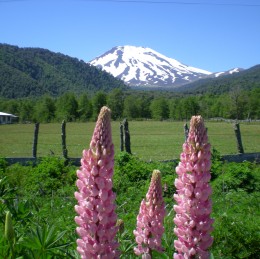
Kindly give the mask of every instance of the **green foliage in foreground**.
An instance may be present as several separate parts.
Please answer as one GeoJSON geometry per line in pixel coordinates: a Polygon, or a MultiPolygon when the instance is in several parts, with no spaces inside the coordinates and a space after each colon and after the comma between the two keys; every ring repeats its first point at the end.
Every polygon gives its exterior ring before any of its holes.
{"type": "MultiPolygon", "coordinates": [[[[66,165],[62,159],[48,157],[34,167],[33,165],[23,166],[19,164],[8,166],[4,160],[0,158],[0,258],[79,258],[76,252],[76,238],[74,218],[75,214],[74,207],[76,201],[73,194],[76,189],[75,184],[77,167],[66,165]],[[13,238],[7,239],[4,234],[6,212],[11,212],[12,223],[15,234],[13,238]]],[[[259,246],[260,240],[260,216],[259,212],[260,192],[260,168],[258,164],[245,162],[240,164],[232,163],[222,163],[215,154],[212,162],[213,212],[212,216],[215,220],[213,235],[215,240],[211,251],[215,258],[256,258],[260,252],[259,246]]],[[[162,181],[165,190],[164,197],[167,208],[167,215],[165,219],[165,232],[163,238],[163,243],[165,250],[164,254],[153,253],[154,258],[172,258],[174,250],[173,242],[176,237],[173,233],[174,225],[173,221],[174,213],[172,196],[175,191],[174,184],[176,163],[144,162],[136,157],[123,152],[118,154],[115,160],[114,189],[117,195],[117,216],[124,221],[124,230],[117,234],[120,244],[121,258],[136,258],[132,250],[135,245],[133,231],[135,229],[136,219],[140,204],[148,189],[150,179],[153,169],[159,169],[162,174],[162,181]]]]}

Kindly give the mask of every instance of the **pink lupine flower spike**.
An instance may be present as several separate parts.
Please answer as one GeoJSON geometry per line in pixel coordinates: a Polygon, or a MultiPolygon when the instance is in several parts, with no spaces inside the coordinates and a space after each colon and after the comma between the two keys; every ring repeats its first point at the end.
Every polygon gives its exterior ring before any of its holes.
{"type": "Polygon", "coordinates": [[[155,250],[162,253],[163,249],[161,243],[161,239],[164,231],[163,222],[165,214],[165,206],[162,195],[161,174],[159,170],[154,170],[153,172],[151,181],[149,189],[146,195],[146,199],[142,200],[138,216],[137,217],[137,226],[134,232],[135,238],[137,245],[134,249],[135,255],[142,255],[142,259],[151,259],[151,251],[155,250]]]}
{"type": "Polygon", "coordinates": [[[213,244],[213,239],[210,234],[212,230],[213,219],[210,218],[210,214],[212,209],[212,204],[209,198],[212,191],[208,181],[211,179],[210,170],[211,164],[210,159],[211,155],[210,150],[210,145],[208,142],[207,131],[201,116],[192,116],[190,123],[190,128],[188,138],[183,145],[183,151],[180,157],[180,162],[176,169],[178,177],[175,181],[175,185],[177,190],[177,194],[174,194],[174,198],[178,204],[173,206],[176,213],[174,220],[175,226],[174,231],[178,239],[173,243],[177,252],[174,255],[174,259],[192,258],[207,259],[211,257],[208,248],[213,244]]]}
{"type": "Polygon", "coordinates": [[[115,210],[115,195],[112,190],[112,181],[114,161],[114,147],[112,142],[110,121],[111,113],[107,107],[102,107],[93,134],[89,149],[83,151],[83,156],[81,160],[81,166],[77,173],[78,179],[76,183],[79,191],[74,193],[79,205],[74,206],[78,215],[74,218],[78,226],[76,230],[80,237],[77,241],[77,250],[83,259],[108,259],[119,258],[119,254],[117,250],[118,244],[115,238],[118,228],[116,227],[117,217],[115,210]]]}

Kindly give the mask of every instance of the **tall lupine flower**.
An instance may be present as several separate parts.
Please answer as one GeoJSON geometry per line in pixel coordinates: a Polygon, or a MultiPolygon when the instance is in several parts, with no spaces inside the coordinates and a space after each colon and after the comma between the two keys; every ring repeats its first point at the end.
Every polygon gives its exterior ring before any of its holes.
{"type": "Polygon", "coordinates": [[[165,206],[162,195],[161,174],[159,170],[154,170],[153,172],[151,181],[149,189],[146,195],[146,199],[142,200],[138,216],[137,217],[137,225],[136,230],[134,230],[135,239],[137,243],[137,247],[133,248],[136,255],[142,255],[143,259],[151,259],[151,250],[163,251],[161,244],[161,239],[164,231],[163,222],[165,214],[165,206]]]}
{"type": "Polygon", "coordinates": [[[75,196],[79,203],[74,207],[78,215],[75,217],[75,221],[78,225],[77,232],[81,238],[77,240],[77,250],[83,259],[103,259],[118,258],[119,254],[117,250],[118,244],[115,238],[118,228],[116,227],[117,217],[115,210],[115,206],[114,202],[116,197],[112,190],[112,180],[114,164],[114,147],[112,142],[110,121],[111,113],[107,107],[102,107],[93,134],[89,149],[83,151],[83,156],[81,160],[81,166],[77,173],[78,179],[76,184],[80,192],[75,192],[75,196]]]}
{"type": "Polygon", "coordinates": [[[211,164],[210,159],[211,155],[210,150],[210,145],[208,142],[207,131],[201,116],[192,116],[190,123],[190,128],[188,138],[183,145],[183,151],[180,157],[180,162],[176,169],[178,177],[174,182],[178,193],[173,195],[177,203],[178,204],[173,206],[176,213],[174,220],[175,226],[174,231],[178,238],[174,243],[174,245],[178,253],[173,254],[175,259],[190,258],[196,258],[205,259],[211,257],[208,248],[213,244],[213,238],[209,235],[212,230],[213,219],[209,218],[212,208],[211,200],[209,198],[212,192],[211,188],[208,182],[211,178],[210,171],[211,164]]]}

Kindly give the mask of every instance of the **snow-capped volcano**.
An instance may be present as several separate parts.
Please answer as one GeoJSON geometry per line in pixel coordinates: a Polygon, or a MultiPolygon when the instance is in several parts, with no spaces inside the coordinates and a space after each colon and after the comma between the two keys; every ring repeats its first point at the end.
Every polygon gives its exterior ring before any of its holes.
{"type": "Polygon", "coordinates": [[[191,82],[198,79],[206,77],[212,74],[211,72],[185,65],[174,59],[165,56],[149,48],[130,46],[119,46],[113,48],[107,52],[91,61],[89,63],[106,71],[116,77],[121,79],[126,83],[132,86],[170,87],[174,87],[191,82]]]}

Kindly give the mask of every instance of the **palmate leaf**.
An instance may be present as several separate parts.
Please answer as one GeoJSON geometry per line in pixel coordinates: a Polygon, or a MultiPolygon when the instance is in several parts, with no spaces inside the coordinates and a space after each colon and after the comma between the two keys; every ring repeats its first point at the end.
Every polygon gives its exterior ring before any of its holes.
{"type": "Polygon", "coordinates": [[[60,242],[64,235],[65,235],[66,231],[63,231],[59,233],[57,232],[56,231],[54,226],[45,225],[43,226],[36,225],[35,228],[31,229],[31,230],[28,235],[24,237],[22,242],[21,243],[23,246],[30,249],[32,253],[32,258],[34,258],[35,254],[42,256],[49,255],[55,255],[63,253],[63,255],[66,251],[66,247],[71,244],[69,243],[64,243],[60,242]]]}
{"type": "Polygon", "coordinates": [[[10,199],[5,202],[6,204],[6,205],[10,211],[15,222],[19,222],[25,225],[28,223],[29,223],[33,216],[32,209],[33,211],[34,206],[32,202],[28,200],[23,201],[18,199],[10,199]]]}
{"type": "Polygon", "coordinates": [[[135,243],[131,240],[129,232],[126,229],[124,232],[119,234],[118,237],[118,241],[120,245],[120,248],[122,255],[127,254],[131,251],[132,253],[133,249],[134,245],[135,247],[135,243]]]}

